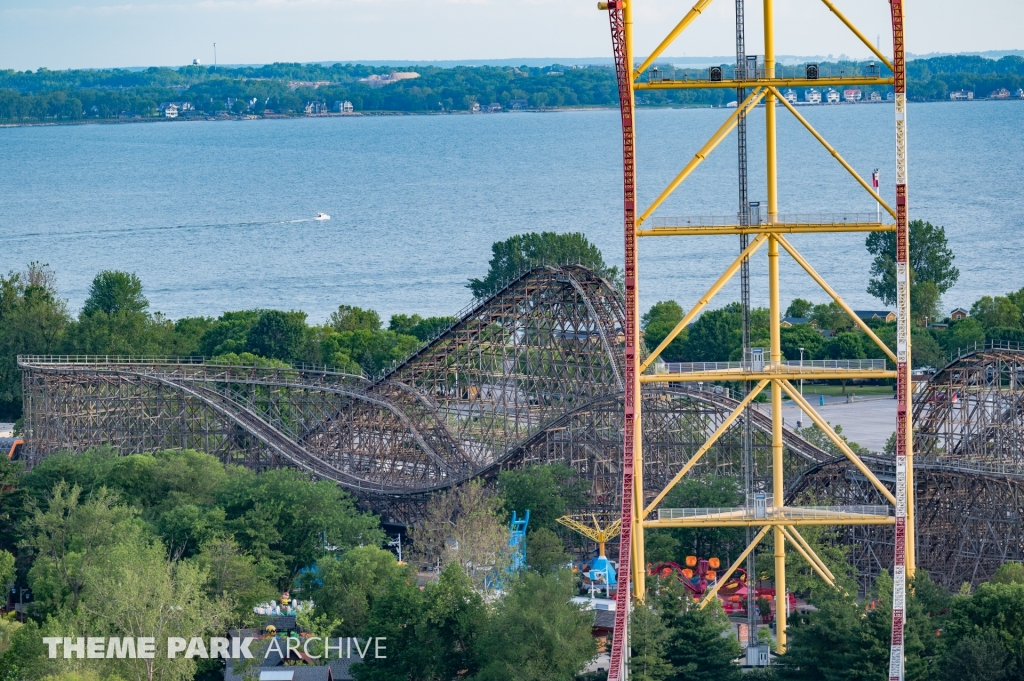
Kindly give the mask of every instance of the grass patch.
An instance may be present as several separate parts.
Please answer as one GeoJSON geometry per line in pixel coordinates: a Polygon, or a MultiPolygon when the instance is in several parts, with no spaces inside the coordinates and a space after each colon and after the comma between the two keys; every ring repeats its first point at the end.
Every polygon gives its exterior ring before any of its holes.
{"type": "MultiPolygon", "coordinates": [[[[846,391],[846,395],[854,394],[858,396],[891,396],[895,394],[892,386],[882,385],[848,385],[846,391]]],[[[811,395],[842,396],[842,386],[838,385],[809,385],[805,383],[804,388],[804,394],[805,398],[811,395]]]]}

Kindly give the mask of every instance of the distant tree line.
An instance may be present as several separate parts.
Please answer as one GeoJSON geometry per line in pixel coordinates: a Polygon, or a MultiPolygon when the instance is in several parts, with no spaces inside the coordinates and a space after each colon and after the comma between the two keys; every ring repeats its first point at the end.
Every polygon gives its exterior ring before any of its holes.
{"type": "MultiPolygon", "coordinates": [[[[8,122],[101,120],[126,116],[155,117],[162,102],[191,102],[197,114],[212,115],[219,112],[301,114],[308,102],[350,101],[357,112],[418,112],[467,111],[475,104],[533,108],[615,106],[618,102],[614,73],[610,66],[495,67],[491,66],[442,68],[431,66],[414,67],[420,77],[377,87],[359,79],[393,73],[394,68],[347,64],[332,65],[279,63],[260,67],[229,68],[200,66],[169,68],[50,71],[0,71],[0,120],[8,122]]],[[[1024,86],[1024,58],[1012,55],[995,60],[974,56],[949,56],[908,62],[909,93],[912,100],[944,100],[953,90],[972,89],[981,97],[1003,87],[1012,92],[1024,86]]],[[[708,90],[663,90],[638,92],[639,106],[723,106],[735,97],[730,89],[708,90]]],[[[822,74],[864,74],[869,62],[840,61],[821,64],[822,74]]],[[[657,66],[663,76],[692,79],[707,76],[707,69],[676,69],[667,63],[657,66]]],[[[784,66],[785,75],[798,75],[800,66],[784,66]]],[[[887,88],[866,88],[881,93],[887,88]]]]}

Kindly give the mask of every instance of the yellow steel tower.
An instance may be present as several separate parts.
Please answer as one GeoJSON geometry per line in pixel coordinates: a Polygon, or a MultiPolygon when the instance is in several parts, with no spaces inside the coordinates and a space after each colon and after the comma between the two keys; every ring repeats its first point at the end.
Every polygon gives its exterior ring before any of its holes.
{"type": "MultiPolygon", "coordinates": [[[[643,0],[613,0],[598,3],[599,9],[609,11],[620,101],[623,137],[626,317],[625,342],[626,380],[619,588],[609,679],[623,679],[627,672],[627,626],[631,595],[641,601],[645,595],[644,530],[677,527],[760,527],[753,540],[718,581],[724,583],[768,532],[773,532],[776,586],[778,652],[786,650],[786,614],[785,555],[787,543],[805,559],[827,584],[834,585],[834,577],[799,532],[800,525],[895,525],[894,599],[890,680],[903,679],[902,647],[904,579],[914,566],[910,397],[910,339],[906,149],[906,111],[903,36],[903,0],[890,0],[894,49],[892,61],[882,54],[830,0],[822,0],[826,7],[875,54],[892,75],[876,70],[856,76],[822,74],[816,65],[807,65],[802,73],[777,73],[773,0],[763,0],[764,55],[762,64],[739,64],[732,75],[712,67],[706,78],[677,80],[658,76],[648,69],[712,1],[699,0],[639,66],[635,66],[632,30],[633,4],[643,0]],[[746,88],[749,94],[649,206],[636,206],[634,91],[642,89],[746,88]],[[694,305],[658,347],[641,360],[638,320],[639,267],[636,239],[748,234],[752,241],[694,305]],[[893,85],[896,111],[896,200],[894,208],[826,141],[781,93],[779,87],[849,86],[893,85]],[[665,489],[646,491],[643,485],[643,459],[639,394],[642,383],[750,381],[755,387],[676,474],[665,489]],[[763,100],[765,108],[767,214],[763,220],[741,215],[734,221],[674,221],[654,216],[656,211],[737,125],[738,117],[747,115],[763,100]],[[896,232],[897,254],[897,352],[890,350],[786,238],[787,234],[812,234],[823,240],[833,232],[896,232]],[[771,492],[748,498],[744,506],[730,509],[673,509],[660,506],[666,495],[736,421],[753,398],[767,388],[771,392],[771,492]],[[763,247],[767,250],[770,341],[767,357],[751,353],[736,363],[700,364],[665,364],[657,361],[663,350],[693,321],[742,266],[763,247]],[[889,378],[897,379],[896,494],[887,488],[803,398],[792,383],[803,378],[826,379],[889,378]],[[779,211],[776,118],[780,106],[803,125],[894,220],[880,220],[873,214],[851,219],[850,214],[790,217],[779,211]],[[891,360],[859,360],[799,363],[782,356],[780,337],[779,259],[782,251],[799,264],[891,360]],[[863,507],[802,507],[785,505],[782,401],[785,392],[835,444],[891,506],[863,507]]],[[[701,608],[716,596],[713,588],[703,599],[701,608]]]]}

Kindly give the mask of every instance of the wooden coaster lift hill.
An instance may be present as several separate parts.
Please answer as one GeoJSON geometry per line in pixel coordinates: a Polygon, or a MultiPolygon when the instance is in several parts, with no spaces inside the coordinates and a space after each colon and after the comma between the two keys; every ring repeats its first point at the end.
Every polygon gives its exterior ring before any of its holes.
{"type": "MultiPolygon", "coordinates": [[[[667,79],[647,70],[712,1],[699,0],[643,62],[634,68],[633,0],[611,0],[597,5],[609,13],[622,122],[626,300],[624,442],[618,600],[608,679],[614,681],[627,677],[629,596],[641,602],[645,599],[644,534],[647,529],[679,527],[760,527],[753,540],[719,580],[724,583],[766,534],[773,531],[776,587],[780,604],[786,602],[785,563],[787,541],[828,584],[835,584],[830,573],[798,531],[801,525],[895,525],[894,588],[890,680],[903,679],[903,627],[905,584],[914,569],[914,536],[911,409],[905,60],[903,0],[890,0],[894,51],[891,62],[828,0],[822,2],[894,74],[889,78],[880,73],[856,76],[821,77],[816,68],[800,77],[777,77],[773,0],[763,0],[764,64],[743,59],[731,80],[711,68],[707,79],[667,79]],[[711,138],[648,207],[637,207],[635,151],[635,90],[722,88],[750,91],[711,138]],[[896,193],[894,206],[880,196],[781,94],[779,87],[892,85],[895,93],[896,193]],[[734,235],[752,237],[738,256],[656,349],[642,358],[638,324],[639,271],[637,238],[734,235]],[[708,438],[670,482],[647,503],[643,482],[644,459],[641,434],[640,383],[739,381],[755,384],[734,412],[708,438]],[[852,310],[784,236],[788,233],[813,234],[824,240],[833,232],[895,231],[897,246],[897,350],[894,354],[852,310]],[[741,210],[735,220],[652,219],[653,214],[705,158],[762,101],[765,107],[766,220],[741,210]],[[766,387],[770,390],[772,427],[771,493],[732,509],[668,509],[659,507],[664,498],[766,387]],[[668,344],[701,313],[729,280],[763,247],[767,246],[770,349],[767,358],[747,354],[742,362],[707,364],[654,364],[668,344]],[[780,213],[777,194],[776,116],[779,104],[802,124],[873,198],[894,223],[871,216],[861,220],[841,216],[790,216],[780,213]],[[895,370],[876,360],[822,363],[783,361],[780,338],[779,248],[790,255],[885,353],[895,370]],[[892,494],[803,398],[793,382],[803,378],[826,379],[891,378],[897,382],[896,494],[892,494]],[[783,393],[787,394],[836,445],[891,506],[875,507],[786,507],[783,473],[783,393]]],[[[777,609],[777,649],[782,654],[786,648],[786,611],[777,609]]],[[[716,595],[712,589],[701,603],[702,608],[716,595]]],[[[742,3],[737,1],[737,22],[742,22],[742,3]]]]}

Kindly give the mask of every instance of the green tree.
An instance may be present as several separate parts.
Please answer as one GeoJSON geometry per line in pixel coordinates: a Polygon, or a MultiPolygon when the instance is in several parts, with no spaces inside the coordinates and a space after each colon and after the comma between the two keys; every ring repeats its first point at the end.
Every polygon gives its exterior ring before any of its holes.
{"type": "Polygon", "coordinates": [[[29,582],[35,593],[36,601],[51,610],[65,607],[73,611],[78,604],[95,565],[101,562],[112,545],[118,541],[119,536],[133,534],[129,526],[134,513],[131,509],[117,504],[117,497],[102,487],[83,501],[81,488],[61,482],[55,485],[45,510],[37,507],[26,522],[24,546],[34,552],[38,557],[29,573],[29,582]]]}
{"type": "Polygon", "coordinates": [[[21,373],[17,366],[17,355],[22,354],[51,354],[60,350],[70,320],[65,302],[58,297],[53,272],[45,265],[32,262],[24,273],[11,273],[6,277],[0,276],[0,419],[14,420],[20,417],[22,396],[21,373]]]}
{"type": "Polygon", "coordinates": [[[452,679],[464,676],[473,677],[480,665],[479,641],[487,626],[487,612],[482,599],[474,590],[468,577],[454,565],[449,565],[442,572],[437,582],[427,588],[424,615],[417,628],[417,635],[420,645],[432,653],[431,676],[437,679],[452,679]]]}
{"type": "Polygon", "coordinates": [[[89,315],[81,314],[78,320],[69,327],[67,334],[67,344],[69,352],[84,354],[136,355],[157,354],[158,350],[151,345],[149,335],[150,317],[144,312],[124,310],[109,314],[100,309],[89,315]]]}
{"type": "Polygon", "coordinates": [[[168,637],[206,637],[219,634],[228,621],[231,603],[226,599],[208,597],[205,587],[207,575],[190,561],[169,560],[161,543],[139,539],[117,543],[105,554],[103,562],[93,565],[89,592],[84,595],[81,612],[61,622],[64,637],[85,630],[106,636],[155,637],[158,653],[151,659],[105,659],[103,664],[108,672],[132,679],[183,681],[194,679],[197,661],[179,656],[170,660],[166,648],[168,637]]]}
{"type": "Polygon", "coordinates": [[[365,330],[376,332],[381,330],[381,320],[379,315],[376,311],[347,305],[340,305],[337,311],[332,312],[328,320],[328,325],[338,332],[365,330]]]}
{"type": "Polygon", "coordinates": [[[144,509],[144,516],[150,519],[188,503],[208,507],[214,504],[218,490],[228,478],[224,465],[212,455],[192,450],[164,450],[148,454],[118,456],[111,452],[101,464],[104,468],[103,483],[121,494],[122,498],[127,499],[144,509]]]}
{"type": "Polygon", "coordinates": [[[252,557],[242,552],[236,541],[229,537],[218,537],[205,542],[195,559],[195,563],[206,576],[206,588],[211,597],[218,599],[229,599],[235,607],[235,616],[236,622],[252,612],[252,608],[258,604],[274,598],[277,592],[271,580],[277,575],[267,573],[267,565],[259,563],[252,557]]]}
{"type": "Polygon", "coordinates": [[[677,561],[680,554],[679,547],[679,541],[668,532],[651,529],[645,532],[645,555],[650,562],[654,564],[677,561]]]}
{"type": "Polygon", "coordinates": [[[0,659],[0,678],[7,680],[17,681],[41,678],[54,668],[54,664],[47,659],[48,650],[39,627],[34,620],[29,619],[24,624],[11,632],[9,646],[7,650],[0,659]]]}
{"type": "Polygon", "coordinates": [[[975,319],[969,317],[952,324],[945,338],[945,350],[950,353],[954,352],[962,348],[966,348],[977,343],[984,343],[986,336],[986,331],[982,323],[975,319]]]}
{"type": "Polygon", "coordinates": [[[136,275],[118,271],[104,271],[97,275],[92,283],[89,296],[76,322],[68,327],[65,343],[65,352],[82,354],[139,355],[192,354],[196,348],[196,335],[200,333],[199,326],[183,325],[179,336],[176,324],[159,313],[148,314],[149,304],[142,291],[142,283],[136,275]]]}
{"type": "Polygon", "coordinates": [[[241,354],[247,350],[247,339],[249,332],[256,324],[260,318],[261,310],[249,310],[247,311],[225,312],[204,331],[199,339],[198,352],[205,357],[213,357],[230,353],[241,354]]]}
{"type": "Polygon", "coordinates": [[[12,582],[15,576],[15,558],[13,554],[4,550],[0,550],[0,586],[5,587],[12,582]]]}
{"type": "Polygon", "coordinates": [[[580,233],[531,232],[511,237],[492,245],[492,254],[487,275],[482,279],[470,279],[467,285],[477,298],[484,298],[498,291],[508,281],[529,268],[544,264],[554,265],[580,264],[594,270],[601,276],[614,280],[618,277],[618,269],[606,265],[598,248],[592,244],[580,233]]]}
{"type": "Polygon", "coordinates": [[[860,332],[841,332],[821,346],[816,354],[815,359],[862,359],[866,357],[863,339],[866,337],[860,332]]]}
{"type": "Polygon", "coordinates": [[[493,575],[502,573],[512,560],[508,552],[509,528],[502,512],[502,500],[478,480],[472,480],[465,484],[433,496],[427,504],[426,513],[413,529],[414,546],[421,564],[457,564],[465,571],[477,589],[484,591],[493,575]]]}
{"type": "Polygon", "coordinates": [[[942,348],[935,339],[934,336],[924,329],[916,329],[912,329],[911,340],[913,350],[912,355],[914,367],[928,366],[937,367],[942,367],[945,363],[945,355],[942,348]]]}
{"type": "Polygon", "coordinates": [[[269,310],[262,313],[256,323],[248,332],[246,342],[248,348],[257,355],[287,361],[297,357],[306,332],[305,313],[299,312],[286,312],[275,310],[269,310]]]}
{"type": "Polygon", "coordinates": [[[35,466],[21,477],[19,490],[27,497],[26,503],[31,507],[33,513],[37,507],[45,507],[55,486],[62,482],[71,487],[77,485],[87,492],[91,492],[102,486],[104,477],[117,454],[114,450],[107,448],[99,448],[85,451],[77,455],[71,452],[59,452],[51,456],[45,457],[35,466]]]}
{"type": "Polygon", "coordinates": [[[1015,305],[1020,309],[1024,311],[1024,288],[1017,290],[1019,291],[1008,293],[1007,298],[1015,305]]]}
{"type": "MultiPolygon", "coordinates": [[[[935,635],[936,627],[932,623],[932,614],[925,609],[925,603],[915,595],[917,591],[934,595],[931,581],[926,572],[920,571],[914,579],[908,580],[904,632],[905,678],[908,681],[923,681],[930,680],[938,663],[939,643],[935,635]]],[[[860,667],[863,679],[876,678],[885,675],[888,669],[891,646],[892,600],[893,581],[887,572],[883,572],[876,580],[871,594],[877,601],[879,607],[869,611],[865,620],[864,639],[860,667]]]]}
{"type": "MultiPolygon", "coordinates": [[[[400,328],[396,328],[395,315],[391,319],[388,329],[400,334],[410,335],[422,342],[428,342],[442,333],[458,321],[456,317],[439,316],[424,318],[414,314],[409,319],[414,322],[408,328],[399,323],[400,328]]],[[[402,314],[397,317],[408,317],[402,314]]]]}
{"type": "MultiPolygon", "coordinates": [[[[820,347],[815,355],[814,359],[863,359],[867,357],[864,341],[866,337],[862,332],[842,332],[827,341],[820,347]]],[[[840,379],[843,394],[845,394],[848,379],[840,379]]]]}
{"type": "Polygon", "coordinates": [[[369,659],[353,668],[353,675],[360,681],[438,681],[460,678],[474,678],[480,663],[480,638],[487,629],[487,608],[457,564],[444,567],[437,582],[428,583],[421,591],[412,579],[390,580],[373,603],[369,619],[364,629],[366,635],[387,636],[387,659],[369,659]]]}
{"type": "Polygon", "coordinates": [[[985,339],[991,341],[1011,341],[1020,343],[1024,343],[1024,329],[1007,327],[993,327],[985,330],[985,339]]]}
{"type": "Polygon", "coordinates": [[[1000,565],[990,581],[993,584],[1024,584],[1024,564],[1016,562],[1007,562],[1000,565]]]}
{"type": "Polygon", "coordinates": [[[1017,672],[1018,662],[1011,658],[998,633],[994,629],[988,628],[975,635],[969,634],[957,640],[951,645],[943,662],[941,678],[946,681],[1000,681],[1019,678],[1017,672]]]}
{"type": "Polygon", "coordinates": [[[227,533],[226,515],[224,509],[216,506],[209,507],[190,503],[185,503],[158,514],[153,524],[156,533],[168,546],[170,551],[178,553],[183,557],[188,558],[195,556],[204,544],[214,541],[227,533]]]}
{"type": "Polygon", "coordinates": [[[957,596],[953,598],[949,620],[943,630],[942,637],[953,641],[989,630],[993,631],[1013,657],[1019,659],[1024,657],[1024,583],[1013,582],[995,582],[981,583],[973,594],[957,596]]]}
{"type": "Polygon", "coordinates": [[[508,518],[514,510],[521,516],[530,510],[530,529],[548,528],[553,530],[559,528],[555,519],[566,514],[567,509],[585,506],[587,493],[585,484],[574,470],[564,464],[536,465],[522,469],[501,471],[498,477],[498,489],[503,499],[503,505],[508,518]]]}
{"type": "Polygon", "coordinates": [[[800,349],[804,349],[803,358],[808,359],[814,358],[825,344],[826,340],[809,324],[798,324],[791,327],[784,327],[780,329],[780,340],[784,357],[788,360],[799,360],[801,356],[800,349]]]}
{"type": "MultiPolygon", "coordinates": [[[[799,430],[800,436],[812,444],[833,456],[838,457],[844,456],[844,454],[827,435],[815,424],[799,430]]],[[[870,451],[855,442],[850,441],[847,437],[842,434],[843,431],[842,426],[837,424],[834,428],[834,431],[839,437],[854,453],[861,454],[870,454],[870,451]]]]}
{"type": "MultiPolygon", "coordinates": [[[[835,577],[835,582],[840,589],[846,592],[856,593],[856,585],[853,572],[849,561],[849,548],[838,541],[839,537],[835,531],[821,526],[806,526],[798,528],[800,534],[835,577]]],[[[787,542],[786,571],[787,590],[817,602],[819,593],[832,590],[802,556],[787,542]]],[[[756,556],[756,574],[762,579],[775,579],[774,552],[774,536],[770,532],[762,542],[756,556]]]]}
{"type": "Polygon", "coordinates": [[[348,631],[362,631],[369,620],[374,600],[391,587],[391,582],[414,579],[414,575],[407,565],[399,564],[392,553],[374,546],[365,546],[352,549],[336,560],[330,558],[318,561],[318,578],[322,585],[312,588],[313,598],[317,605],[317,610],[342,621],[348,631]]]}
{"type": "Polygon", "coordinates": [[[93,670],[85,670],[79,671],[68,671],[44,677],[43,681],[123,681],[121,677],[117,676],[108,676],[102,675],[93,670]]]}
{"type": "Polygon", "coordinates": [[[89,316],[97,312],[114,315],[120,312],[133,313],[144,313],[150,305],[143,294],[143,289],[141,281],[135,274],[121,271],[107,270],[99,273],[94,279],[90,287],[89,293],[82,310],[82,315],[89,316]]]}
{"type": "Polygon", "coordinates": [[[691,361],[704,362],[727,361],[733,350],[741,346],[741,338],[737,332],[741,325],[739,305],[730,305],[721,309],[706,311],[690,326],[686,347],[686,357],[691,361]]]}
{"type": "Polygon", "coordinates": [[[919,281],[911,287],[911,310],[916,319],[924,326],[942,317],[939,307],[941,295],[935,282],[929,281],[919,281]]]}
{"type": "MultiPolygon", "coordinates": [[[[788,651],[780,660],[780,678],[807,681],[867,681],[884,677],[888,671],[891,637],[892,580],[886,572],[877,578],[871,598],[873,608],[867,610],[856,601],[854,589],[844,587],[839,590],[821,589],[813,595],[816,611],[795,614],[792,618],[788,651]]],[[[905,678],[914,681],[936,678],[940,640],[935,635],[935,630],[942,626],[939,614],[948,608],[948,596],[932,583],[924,571],[908,584],[904,632],[905,678]]]]}
{"type": "MultiPolygon", "coordinates": [[[[960,274],[954,264],[955,256],[948,246],[944,228],[921,220],[913,220],[909,225],[910,239],[909,261],[911,273],[911,292],[912,314],[919,316],[929,313],[913,306],[915,301],[914,288],[922,282],[932,282],[938,295],[918,296],[918,306],[929,301],[935,301],[955,284],[960,274]]],[[[889,305],[896,304],[896,237],[894,232],[872,232],[866,239],[866,249],[874,257],[871,268],[871,277],[867,292],[889,305]]]]}
{"type": "Polygon", "coordinates": [[[334,546],[343,552],[359,546],[380,546],[385,537],[376,516],[358,512],[351,496],[329,480],[313,481],[307,473],[289,469],[268,470],[257,474],[246,469],[233,468],[216,494],[216,503],[225,510],[228,528],[245,551],[257,560],[265,559],[278,562],[286,575],[282,587],[287,588],[295,574],[323,556],[325,545],[334,546]]]}
{"type": "Polygon", "coordinates": [[[686,602],[682,611],[674,617],[668,642],[666,656],[673,669],[672,675],[668,677],[671,681],[739,681],[742,677],[740,668],[732,662],[742,653],[738,640],[722,635],[731,627],[717,599],[713,599],[709,606],[701,610],[693,601],[686,602]]]}
{"type": "Polygon", "coordinates": [[[27,495],[24,487],[20,484],[23,479],[23,464],[18,461],[12,461],[0,456],[0,547],[16,551],[24,518],[26,513],[25,500],[27,495]]]}
{"type": "Polygon", "coordinates": [[[545,576],[526,571],[515,581],[507,594],[494,605],[494,613],[480,642],[482,666],[476,678],[480,681],[504,681],[515,678],[519,681],[571,681],[596,654],[596,645],[591,634],[593,614],[580,608],[570,600],[576,591],[573,578],[564,572],[545,576]]]}
{"type": "MultiPolygon", "coordinates": [[[[646,313],[641,317],[641,326],[644,332],[644,340],[649,350],[653,351],[668,335],[683,317],[685,313],[676,301],[662,301],[657,303],[646,313]]],[[[684,360],[688,335],[687,329],[683,329],[661,354],[661,358],[668,362],[675,362],[684,360]]]]}
{"type": "MultiPolygon", "coordinates": [[[[411,580],[392,580],[387,587],[373,602],[370,617],[366,627],[366,635],[386,637],[388,649],[386,659],[368,659],[352,668],[352,674],[359,681],[435,681],[433,660],[437,650],[423,643],[426,628],[423,624],[427,590],[434,586],[428,584],[423,591],[411,580]]],[[[454,565],[450,571],[462,572],[454,565]]]]}
{"type": "Polygon", "coordinates": [[[530,568],[542,574],[548,574],[566,567],[570,562],[570,556],[566,553],[564,543],[554,531],[544,526],[529,532],[526,544],[526,560],[530,568]]]}
{"type": "Polygon", "coordinates": [[[670,632],[666,626],[660,613],[650,606],[639,604],[632,609],[629,620],[629,636],[630,654],[629,665],[630,677],[636,681],[663,681],[670,676],[673,670],[665,657],[670,632]]]}
{"type": "Polygon", "coordinates": [[[807,318],[809,317],[814,306],[811,302],[801,298],[794,298],[787,308],[784,316],[796,318],[807,318]]]}
{"type": "Polygon", "coordinates": [[[855,323],[843,309],[835,301],[827,304],[819,304],[814,306],[811,311],[811,317],[820,329],[839,332],[851,329],[855,323]]]}
{"type": "Polygon", "coordinates": [[[328,334],[320,341],[320,350],[324,361],[334,366],[353,373],[364,372],[372,376],[378,374],[393,363],[405,359],[421,346],[417,337],[399,334],[389,330],[374,332],[366,329],[339,333],[333,332],[328,334]]]}
{"type": "Polygon", "coordinates": [[[1021,309],[1007,297],[998,296],[994,297],[984,296],[971,305],[970,319],[975,320],[986,328],[997,327],[1005,327],[1018,329],[1024,326],[1021,309]]]}
{"type": "Polygon", "coordinates": [[[779,659],[781,678],[794,681],[843,681],[855,678],[851,673],[860,657],[863,625],[863,610],[856,600],[856,593],[846,589],[840,590],[823,589],[814,595],[815,611],[794,613],[789,622],[787,653],[779,659]]]}

